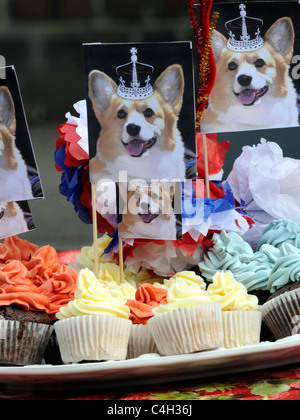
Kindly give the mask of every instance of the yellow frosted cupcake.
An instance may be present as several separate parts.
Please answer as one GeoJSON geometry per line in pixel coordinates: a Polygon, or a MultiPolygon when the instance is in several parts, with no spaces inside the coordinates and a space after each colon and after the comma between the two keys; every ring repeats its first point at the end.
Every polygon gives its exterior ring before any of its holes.
{"type": "Polygon", "coordinates": [[[229,348],[255,344],[259,343],[262,319],[262,314],[259,308],[257,296],[249,295],[246,288],[243,284],[236,281],[231,271],[220,271],[215,273],[212,279],[212,283],[208,286],[207,291],[212,300],[221,304],[224,336],[224,347],[229,348]]]}
{"type": "Polygon", "coordinates": [[[148,322],[149,327],[158,349],[161,355],[170,355],[194,352],[218,347],[222,345],[223,337],[222,322],[221,305],[213,301],[205,289],[205,283],[201,277],[192,272],[184,272],[177,274],[169,280],[165,280],[163,285],[167,290],[167,303],[159,306],[153,309],[154,316],[148,322]]]}
{"type": "Polygon", "coordinates": [[[97,279],[92,271],[87,268],[79,272],[74,300],[69,302],[67,306],[61,309],[55,316],[59,319],[54,326],[63,362],[67,363],[91,360],[93,361],[108,360],[126,360],[128,342],[131,328],[131,322],[129,319],[129,308],[125,304],[126,300],[131,298],[132,289],[130,285],[126,289],[126,284],[119,285],[97,279]],[[129,290],[129,296],[125,296],[129,290]]]}

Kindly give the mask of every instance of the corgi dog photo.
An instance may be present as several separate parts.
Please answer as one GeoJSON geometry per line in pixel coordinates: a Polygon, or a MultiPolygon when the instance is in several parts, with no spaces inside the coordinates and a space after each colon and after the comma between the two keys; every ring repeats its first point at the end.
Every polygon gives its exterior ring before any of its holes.
{"type": "Polygon", "coordinates": [[[297,93],[289,74],[289,68],[293,53],[295,36],[292,20],[288,17],[279,18],[266,32],[263,39],[260,35],[260,27],[264,21],[260,19],[246,17],[245,5],[240,5],[241,17],[227,22],[226,27],[230,37],[228,41],[219,31],[214,31],[211,44],[216,65],[216,76],[214,85],[208,100],[208,104],[201,121],[201,132],[220,132],[295,126],[299,125],[297,103],[297,93]],[[240,27],[242,35],[236,31],[238,19],[242,20],[240,27]],[[252,38],[250,32],[251,25],[256,25],[256,31],[252,38]]]}
{"type": "Polygon", "coordinates": [[[3,202],[27,200],[33,198],[31,187],[27,172],[27,167],[20,152],[15,144],[16,125],[15,108],[13,99],[8,88],[3,85],[0,89],[0,181],[1,185],[0,192],[0,201],[3,202]]]}
{"type": "Polygon", "coordinates": [[[119,86],[106,74],[98,70],[94,70],[89,73],[89,86],[88,90],[95,115],[102,127],[96,147],[96,155],[90,159],[90,172],[91,180],[96,182],[100,177],[118,181],[120,171],[127,171],[128,180],[136,178],[150,179],[185,180],[184,144],[178,126],[178,120],[182,105],[185,84],[182,66],[177,64],[168,66],[160,75],[152,86],[149,81],[150,74],[153,70],[152,66],[145,65],[137,62],[137,49],[131,48],[131,63],[117,68],[120,82],[119,86]],[[130,74],[130,81],[126,80],[130,74]],[[127,81],[130,87],[125,86],[127,81]]]}
{"type": "Polygon", "coordinates": [[[119,190],[125,202],[124,209],[122,213],[122,219],[118,226],[118,230],[121,237],[134,238],[139,238],[172,240],[176,240],[176,218],[172,204],[174,196],[174,186],[169,183],[163,183],[159,182],[152,185],[149,183],[132,181],[128,184],[128,190],[124,192],[124,186],[120,185],[119,190]]]}
{"type": "Polygon", "coordinates": [[[5,203],[1,202],[0,205],[0,238],[11,236],[28,231],[27,223],[26,223],[23,212],[18,203],[14,202],[9,202],[5,203]]]}

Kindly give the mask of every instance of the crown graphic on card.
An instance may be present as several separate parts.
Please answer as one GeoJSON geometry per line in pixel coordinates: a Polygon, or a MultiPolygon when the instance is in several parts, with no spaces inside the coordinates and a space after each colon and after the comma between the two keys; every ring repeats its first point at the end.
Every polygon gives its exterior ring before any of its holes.
{"type": "Polygon", "coordinates": [[[153,93],[153,88],[151,84],[151,76],[154,70],[153,66],[138,62],[137,53],[137,48],[134,47],[130,49],[131,57],[131,62],[120,66],[116,68],[116,72],[120,83],[117,90],[117,94],[121,97],[125,99],[138,100],[144,99],[150,97],[153,93]]]}
{"type": "Polygon", "coordinates": [[[263,46],[264,42],[261,36],[261,28],[263,24],[263,20],[258,18],[250,17],[247,16],[245,4],[239,4],[240,12],[240,17],[228,21],[224,24],[228,33],[229,37],[227,44],[227,48],[233,51],[241,52],[257,50],[263,46]]]}

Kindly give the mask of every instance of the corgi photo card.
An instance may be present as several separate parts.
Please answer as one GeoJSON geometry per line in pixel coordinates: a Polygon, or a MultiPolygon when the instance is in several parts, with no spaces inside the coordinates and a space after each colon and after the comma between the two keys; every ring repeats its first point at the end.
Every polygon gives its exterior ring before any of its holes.
{"type": "Polygon", "coordinates": [[[14,66],[9,66],[5,68],[5,78],[0,79],[0,182],[1,186],[0,191],[0,202],[24,201],[43,197],[43,192],[29,132],[17,77],[14,66]]]}
{"type": "Polygon", "coordinates": [[[17,235],[30,231],[35,229],[33,218],[27,201],[22,201],[16,202],[13,201],[9,202],[0,202],[0,240],[10,236],[17,235]]]}
{"type": "Polygon", "coordinates": [[[208,105],[203,114],[200,129],[202,133],[215,133],[274,128],[295,127],[299,125],[300,65],[300,2],[281,2],[214,3],[210,13],[218,12],[218,21],[212,36],[211,42],[216,68],[216,75],[213,87],[208,99],[208,105]]]}
{"type": "Polygon", "coordinates": [[[182,239],[181,200],[181,187],[180,183],[175,183],[155,181],[147,182],[142,179],[136,179],[126,183],[118,183],[118,230],[120,237],[134,239],[134,238],[147,239],[170,240],[178,240],[182,239]]]}
{"type": "Polygon", "coordinates": [[[148,181],[155,179],[174,181],[182,181],[196,178],[196,163],[194,89],[194,73],[192,47],[192,42],[166,42],[162,43],[84,44],[84,54],[86,87],[91,181],[96,182],[104,178],[118,183],[120,171],[126,171],[128,180],[143,178],[148,181]]]}

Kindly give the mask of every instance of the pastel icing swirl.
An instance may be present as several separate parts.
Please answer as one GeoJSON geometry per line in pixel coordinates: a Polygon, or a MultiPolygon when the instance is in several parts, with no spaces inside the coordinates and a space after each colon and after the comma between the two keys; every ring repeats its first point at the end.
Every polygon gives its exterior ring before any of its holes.
{"type": "Polygon", "coordinates": [[[267,285],[267,289],[272,293],[284,286],[290,282],[295,282],[300,281],[300,249],[297,248],[290,244],[286,243],[280,247],[280,254],[279,258],[275,262],[270,274],[267,285]]]}
{"type": "Polygon", "coordinates": [[[261,246],[260,250],[255,253],[252,258],[248,263],[243,263],[234,274],[236,280],[242,283],[246,287],[248,291],[257,290],[267,290],[267,284],[273,267],[280,254],[279,250],[271,245],[265,244],[261,246]]]}
{"type": "Polygon", "coordinates": [[[205,283],[201,277],[192,272],[191,276],[188,276],[186,272],[177,273],[177,274],[169,279],[164,281],[163,287],[167,289],[167,303],[159,306],[153,309],[153,312],[155,315],[179,308],[183,308],[205,303],[211,302],[212,300],[209,295],[205,289],[205,283]],[[185,273],[182,276],[181,273],[185,273]]]}
{"type": "Polygon", "coordinates": [[[268,225],[264,231],[261,239],[257,247],[258,251],[263,244],[269,244],[275,247],[279,248],[283,244],[290,244],[300,249],[300,229],[299,225],[291,220],[287,219],[279,219],[273,221],[268,225]]]}
{"type": "Polygon", "coordinates": [[[249,295],[245,286],[241,283],[236,280],[232,272],[228,271],[219,271],[213,276],[212,283],[208,285],[207,291],[212,301],[220,303],[223,311],[234,310],[258,310],[258,298],[253,295],[249,295]]]}
{"type": "Polygon", "coordinates": [[[114,293],[111,289],[118,288],[118,284],[114,282],[113,286],[108,282],[97,279],[94,273],[90,269],[86,268],[80,271],[77,280],[77,286],[75,294],[75,299],[69,302],[67,306],[63,307],[55,316],[59,319],[63,319],[75,316],[92,315],[98,314],[99,315],[106,315],[115,316],[128,319],[130,311],[124,302],[125,298],[122,292],[120,297],[115,297],[114,293]]]}
{"type": "Polygon", "coordinates": [[[216,233],[213,236],[213,245],[204,256],[202,261],[198,264],[201,271],[201,273],[207,280],[211,280],[216,272],[222,270],[235,272],[240,268],[242,264],[251,260],[253,256],[253,251],[250,245],[241,238],[241,236],[234,232],[228,232],[222,231],[220,234],[216,233]]]}

